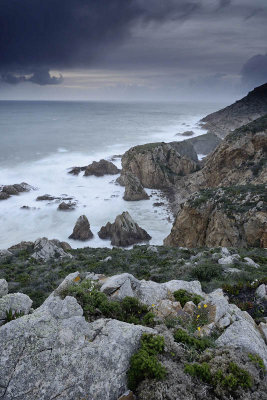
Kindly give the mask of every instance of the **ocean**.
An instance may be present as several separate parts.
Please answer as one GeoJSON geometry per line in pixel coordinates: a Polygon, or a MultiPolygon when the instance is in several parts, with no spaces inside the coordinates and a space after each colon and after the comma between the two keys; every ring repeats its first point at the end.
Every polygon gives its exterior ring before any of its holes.
{"type": "MultiPolygon", "coordinates": [[[[37,189],[0,202],[0,249],[5,249],[23,240],[34,240],[43,236],[69,242],[73,248],[88,246],[93,247],[110,247],[110,242],[99,239],[97,231],[109,221],[113,222],[118,214],[128,210],[134,220],[152,236],[150,243],[160,245],[171,230],[172,220],[166,199],[162,207],[154,207],[153,203],[163,201],[159,190],[147,190],[148,194],[152,194],[152,199],[136,202],[127,202],[122,199],[124,189],[115,183],[117,176],[92,177],[74,176],[67,173],[69,168],[76,166],[83,166],[102,158],[111,160],[112,156],[122,154],[132,146],[149,142],[182,140],[186,137],[176,134],[192,129],[196,136],[204,133],[197,124],[202,117],[224,106],[220,104],[196,103],[149,103],[133,102],[126,103],[104,102],[22,101],[0,101],[0,185],[26,182],[37,189]],[[88,218],[95,238],[87,242],[79,242],[68,239],[78,217],[84,213],[88,218]],[[36,197],[45,194],[56,196],[66,195],[74,198],[77,202],[77,208],[70,212],[57,211],[57,201],[45,202],[37,202],[36,197]],[[31,209],[20,209],[28,205],[31,209]]],[[[116,158],[114,162],[119,168],[121,159],[116,158]]]]}

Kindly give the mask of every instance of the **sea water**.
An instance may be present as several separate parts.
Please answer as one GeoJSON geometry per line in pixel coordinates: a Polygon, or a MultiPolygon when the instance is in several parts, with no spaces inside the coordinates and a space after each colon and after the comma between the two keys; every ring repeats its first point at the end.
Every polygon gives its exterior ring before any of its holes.
{"type": "MultiPolygon", "coordinates": [[[[111,242],[101,240],[96,233],[109,221],[113,222],[116,216],[124,211],[128,211],[136,222],[152,236],[150,243],[160,245],[171,230],[172,220],[166,200],[162,200],[160,191],[146,189],[151,199],[135,202],[123,201],[124,188],[115,183],[117,176],[107,175],[103,177],[84,177],[82,172],[78,177],[68,174],[69,167],[87,165],[102,158],[110,160],[114,155],[121,155],[132,146],[149,142],[183,140],[187,138],[176,134],[192,129],[196,136],[204,133],[198,124],[199,120],[207,114],[221,108],[220,104],[174,103],[118,103],[112,102],[0,101],[0,185],[26,182],[37,189],[0,201],[0,249],[4,249],[23,240],[34,240],[43,236],[69,242],[73,248],[86,246],[97,247],[109,247],[111,242]],[[87,242],[68,240],[78,216],[85,214],[88,218],[95,238],[87,242]],[[46,194],[73,197],[77,204],[76,210],[67,212],[57,210],[58,202],[36,201],[37,196],[46,194]],[[154,207],[152,203],[164,201],[164,206],[154,207]],[[26,205],[31,209],[20,209],[26,205]]],[[[119,167],[121,158],[115,158],[114,163],[119,167]]]]}

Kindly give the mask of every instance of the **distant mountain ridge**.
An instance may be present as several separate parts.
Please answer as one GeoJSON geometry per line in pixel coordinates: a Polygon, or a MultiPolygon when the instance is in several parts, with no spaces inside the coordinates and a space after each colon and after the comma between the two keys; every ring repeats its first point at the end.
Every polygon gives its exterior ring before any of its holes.
{"type": "Polygon", "coordinates": [[[201,120],[203,128],[207,129],[209,133],[213,133],[222,139],[230,132],[266,114],[267,112],[267,82],[248,93],[248,95],[231,105],[224,108],[205,117],[201,120]]]}

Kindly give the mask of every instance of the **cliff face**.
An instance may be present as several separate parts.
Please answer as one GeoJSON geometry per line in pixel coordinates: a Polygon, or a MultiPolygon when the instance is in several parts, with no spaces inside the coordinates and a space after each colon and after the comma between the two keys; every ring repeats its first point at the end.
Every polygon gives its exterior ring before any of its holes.
{"type": "Polygon", "coordinates": [[[180,211],[177,216],[170,234],[163,243],[168,246],[174,246],[199,247],[205,246],[210,247],[214,246],[239,247],[267,247],[267,212],[266,203],[267,199],[264,185],[249,185],[245,186],[233,186],[224,188],[203,190],[189,198],[180,211]]]}
{"type": "Polygon", "coordinates": [[[170,235],[165,240],[165,245],[194,247],[199,246],[237,246],[242,247],[246,246],[267,247],[267,242],[267,218],[266,209],[260,203],[266,201],[266,194],[264,198],[264,186],[267,180],[267,168],[266,164],[267,154],[267,115],[230,133],[211,155],[207,159],[203,169],[182,179],[176,189],[176,209],[178,213],[170,235]]]}
{"type": "Polygon", "coordinates": [[[173,185],[180,177],[190,173],[196,171],[198,167],[198,162],[197,155],[192,145],[184,142],[174,142],[170,143],[152,143],[134,147],[127,151],[122,158],[122,175],[126,173],[130,173],[136,176],[144,187],[162,189],[173,185]]]}
{"type": "Polygon", "coordinates": [[[260,86],[249,92],[247,96],[227,107],[211,114],[202,119],[201,122],[203,122],[203,127],[209,131],[207,132],[213,133],[222,138],[224,138],[229,132],[262,116],[267,113],[267,83],[260,86]]]}

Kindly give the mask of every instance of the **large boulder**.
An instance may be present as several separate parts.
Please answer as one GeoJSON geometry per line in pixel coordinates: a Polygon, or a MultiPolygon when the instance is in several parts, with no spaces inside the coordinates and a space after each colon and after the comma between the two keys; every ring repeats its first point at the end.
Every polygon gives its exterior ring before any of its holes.
{"type": "Polygon", "coordinates": [[[0,200],[4,200],[9,198],[10,196],[17,195],[22,192],[27,192],[34,188],[28,184],[24,182],[23,182],[19,184],[8,185],[4,185],[0,186],[0,200]]]}
{"type": "MultiPolygon", "coordinates": [[[[54,240],[48,240],[48,239],[44,237],[38,239],[34,242],[33,255],[32,253],[31,257],[39,261],[43,261],[45,262],[51,259],[56,258],[72,258],[71,254],[65,252],[62,246],[61,242],[54,240]]],[[[62,241],[63,245],[64,247],[64,241],[63,243],[62,241]]]]}
{"type": "Polygon", "coordinates": [[[120,171],[112,162],[102,159],[98,162],[94,161],[94,162],[86,167],[84,174],[84,176],[88,176],[92,175],[100,177],[100,176],[109,175],[115,175],[119,173],[120,171]]]}
{"type": "Polygon", "coordinates": [[[5,320],[6,316],[6,312],[7,313],[11,311],[13,315],[15,313],[19,313],[28,314],[31,308],[32,304],[32,300],[26,294],[20,293],[14,293],[10,294],[7,294],[0,298],[0,323],[1,325],[1,320],[5,320]]]}
{"type": "Polygon", "coordinates": [[[198,166],[198,160],[197,155],[192,145],[184,141],[185,142],[157,143],[151,143],[133,147],[124,154],[122,158],[122,174],[129,172],[136,176],[144,187],[151,188],[160,189],[172,186],[180,177],[197,170],[198,166]]]}
{"type": "Polygon", "coordinates": [[[183,289],[190,293],[205,296],[202,291],[200,282],[194,281],[189,282],[180,280],[174,280],[164,283],[158,283],[153,281],[139,280],[129,273],[124,273],[122,274],[113,276],[99,282],[101,286],[101,291],[114,298],[120,300],[127,296],[139,298],[138,299],[143,303],[151,306],[152,304],[157,305],[163,300],[168,299],[172,293],[180,289],[183,289]]]}
{"type": "Polygon", "coordinates": [[[98,234],[101,239],[111,239],[111,244],[115,246],[123,246],[121,247],[129,246],[133,244],[150,240],[151,236],[134,221],[128,212],[123,212],[121,215],[117,216],[114,223],[109,222],[99,230],[98,234]]]}
{"type": "Polygon", "coordinates": [[[58,207],[58,210],[61,211],[71,211],[75,209],[76,205],[76,203],[70,201],[68,202],[61,202],[58,207]]]}
{"type": "Polygon", "coordinates": [[[115,320],[100,319],[92,323],[86,322],[83,316],[83,311],[73,297],[67,297],[63,300],[56,296],[48,298],[45,303],[31,315],[21,317],[5,325],[0,328],[0,399],[9,400],[16,398],[26,400],[49,400],[57,398],[62,400],[79,399],[94,399],[117,400],[127,389],[127,372],[131,357],[138,347],[140,338],[143,332],[153,333],[152,329],[115,320]]]}
{"type": "Polygon", "coordinates": [[[123,198],[123,199],[127,201],[131,201],[148,200],[149,198],[148,194],[146,192],[140,182],[138,178],[131,173],[128,172],[123,175],[123,178],[121,177],[123,180],[125,188],[125,192],[123,198]]]}
{"type": "Polygon", "coordinates": [[[69,237],[69,239],[71,239],[85,241],[90,239],[93,238],[93,234],[90,229],[90,224],[86,216],[84,215],[83,215],[79,217],[74,227],[73,232],[69,237]]]}

